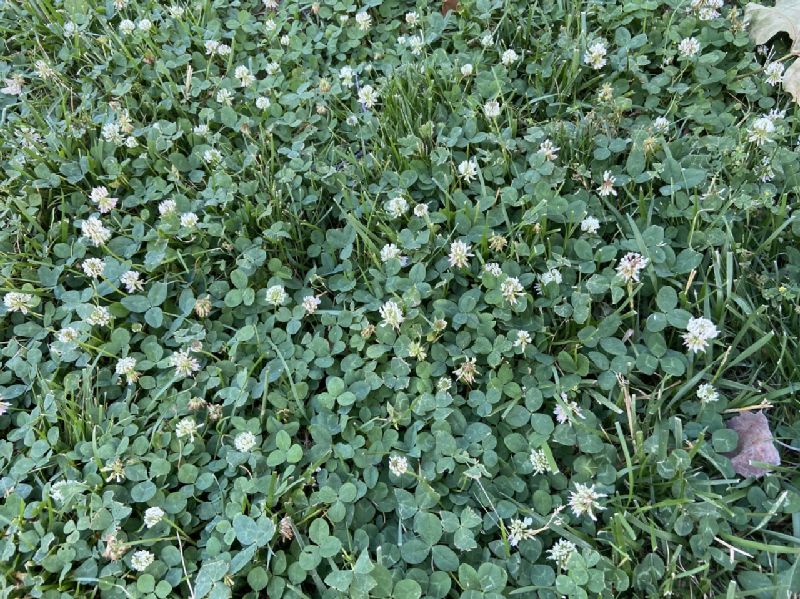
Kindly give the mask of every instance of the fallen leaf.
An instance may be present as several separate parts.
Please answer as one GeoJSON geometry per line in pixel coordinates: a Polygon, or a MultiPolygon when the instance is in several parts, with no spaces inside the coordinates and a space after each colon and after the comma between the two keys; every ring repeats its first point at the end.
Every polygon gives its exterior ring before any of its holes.
{"type": "Polygon", "coordinates": [[[443,15],[452,10],[456,10],[458,7],[458,0],[443,0],[441,11],[443,15]]]}
{"type": "Polygon", "coordinates": [[[749,26],[749,32],[752,40],[759,45],[764,44],[780,32],[786,32],[794,42],[790,51],[794,54],[800,54],[800,0],[777,0],[775,7],[767,7],[753,3],[748,4],[745,9],[745,19],[749,26]]]}
{"type": "MultiPolygon", "coordinates": [[[[753,3],[748,4],[745,9],[745,20],[748,25],[751,39],[758,45],[764,44],[777,34],[783,32],[787,33],[792,40],[791,54],[800,55],[800,0],[777,0],[775,7],[767,7],[753,3]]],[[[800,65],[797,60],[784,72],[783,81],[783,88],[791,94],[795,102],[800,103],[800,65]]]]}
{"type": "Polygon", "coordinates": [[[753,461],[777,466],[781,464],[779,454],[773,442],[773,438],[766,415],[762,412],[754,413],[746,412],[728,420],[727,426],[738,433],[739,438],[736,451],[726,454],[731,460],[735,472],[741,476],[758,478],[768,473],[769,469],[759,466],[753,465],[753,461]]]}
{"type": "Polygon", "coordinates": [[[784,71],[782,84],[784,89],[791,94],[796,103],[800,103],[800,60],[795,60],[789,68],[784,71]]]}

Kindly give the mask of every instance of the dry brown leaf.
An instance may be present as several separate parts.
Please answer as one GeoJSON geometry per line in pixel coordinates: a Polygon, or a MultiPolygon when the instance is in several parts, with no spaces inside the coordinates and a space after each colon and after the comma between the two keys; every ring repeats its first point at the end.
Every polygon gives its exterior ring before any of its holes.
{"type": "Polygon", "coordinates": [[[791,94],[796,103],[800,103],[800,60],[795,60],[789,68],[784,71],[783,78],[783,82],[782,84],[784,89],[791,94]]]}
{"type": "MultiPolygon", "coordinates": [[[[749,26],[750,38],[758,45],[764,44],[777,34],[783,32],[787,33],[792,40],[791,52],[795,55],[800,55],[800,0],[777,0],[775,7],[767,7],[753,3],[748,4],[745,9],[745,19],[749,26]]],[[[795,60],[793,64],[784,72],[783,81],[783,88],[790,93],[796,102],[800,103],[800,61],[795,60]]]]}
{"type": "Polygon", "coordinates": [[[452,10],[456,10],[458,7],[458,0],[444,0],[441,8],[441,12],[444,16],[448,12],[452,10]]]}
{"type": "Polygon", "coordinates": [[[780,465],[780,456],[773,442],[773,438],[766,415],[762,412],[755,413],[749,412],[744,412],[728,421],[727,426],[738,433],[739,439],[736,451],[726,455],[731,459],[735,473],[747,477],[760,477],[768,473],[769,469],[753,464],[753,461],[777,466],[780,465]]]}

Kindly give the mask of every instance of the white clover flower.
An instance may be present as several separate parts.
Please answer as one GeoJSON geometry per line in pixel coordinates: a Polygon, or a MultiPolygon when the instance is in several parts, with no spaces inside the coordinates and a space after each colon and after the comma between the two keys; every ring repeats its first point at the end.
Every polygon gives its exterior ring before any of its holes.
{"type": "Polygon", "coordinates": [[[524,294],[524,288],[516,277],[508,277],[502,282],[500,290],[503,297],[510,305],[516,305],[520,296],[524,294]]]}
{"type": "Polygon", "coordinates": [[[212,148],[207,150],[203,154],[203,160],[208,164],[213,165],[221,161],[223,157],[220,151],[216,149],[212,148]]]}
{"type": "Polygon", "coordinates": [[[83,261],[81,267],[86,276],[96,279],[103,275],[105,267],[105,263],[104,260],[97,258],[90,258],[83,261]]]}
{"type": "Polygon", "coordinates": [[[661,115],[654,120],[653,124],[653,128],[656,132],[661,133],[665,133],[669,130],[670,126],[669,120],[661,115]]]}
{"type": "Polygon", "coordinates": [[[92,216],[82,221],[81,227],[82,236],[90,241],[95,246],[99,246],[104,244],[111,238],[111,231],[105,227],[97,217],[92,216]]]}
{"type": "Polygon", "coordinates": [[[193,376],[195,372],[200,371],[200,365],[198,360],[190,355],[190,350],[185,349],[172,353],[169,359],[170,366],[174,367],[176,371],[176,376],[183,377],[193,376]]]}
{"type": "Polygon", "coordinates": [[[234,446],[236,450],[242,453],[249,453],[257,446],[257,438],[252,432],[244,431],[237,435],[234,440],[234,446]]]}
{"type": "Polygon", "coordinates": [[[424,217],[428,215],[429,210],[428,205],[424,203],[419,204],[415,205],[413,212],[415,216],[420,217],[424,217]]]}
{"type": "Polygon", "coordinates": [[[536,475],[544,474],[552,471],[548,460],[544,450],[539,449],[532,451],[529,457],[530,462],[533,468],[533,474],[536,475]]]}
{"type": "Polygon", "coordinates": [[[394,455],[389,457],[389,469],[394,475],[399,477],[408,471],[408,462],[407,458],[403,456],[394,455]]]}
{"type": "Polygon", "coordinates": [[[342,66],[339,71],[339,78],[340,76],[342,87],[349,88],[353,86],[353,79],[355,74],[353,70],[350,66],[342,66]]]}
{"type": "Polygon", "coordinates": [[[784,118],[786,114],[786,110],[781,110],[777,108],[772,108],[769,113],[765,116],[774,122],[776,120],[784,118]]]}
{"type": "Polygon", "coordinates": [[[459,164],[457,169],[460,178],[467,183],[469,183],[477,177],[478,169],[477,160],[474,158],[463,161],[459,164]]]}
{"type": "Polygon", "coordinates": [[[427,355],[425,348],[421,342],[418,341],[414,341],[409,344],[408,349],[409,356],[417,360],[421,361],[426,359],[427,355]]]}
{"type": "Polygon", "coordinates": [[[346,120],[346,124],[352,127],[355,127],[358,123],[358,115],[354,114],[351,114],[347,116],[346,120]]]}
{"type": "Polygon", "coordinates": [[[617,196],[617,192],[614,188],[614,185],[617,179],[608,171],[604,171],[603,176],[603,180],[598,190],[598,194],[603,197],[610,195],[617,196]]]}
{"type": "Polygon", "coordinates": [[[291,43],[291,39],[289,35],[285,34],[281,36],[279,40],[281,45],[286,46],[287,46],[291,43]]]}
{"type": "Polygon", "coordinates": [[[232,104],[233,95],[227,88],[222,88],[217,91],[216,97],[216,101],[224,105],[229,106],[232,104]]]}
{"type": "Polygon", "coordinates": [[[176,203],[173,199],[168,199],[160,202],[158,206],[159,213],[163,216],[176,212],[176,203]]]}
{"type": "Polygon", "coordinates": [[[204,123],[197,125],[193,127],[193,134],[203,137],[207,136],[209,134],[210,130],[208,125],[204,123]]]}
{"type": "Polygon", "coordinates": [[[705,351],[709,345],[709,341],[717,337],[719,332],[715,325],[709,319],[702,318],[690,318],[687,327],[687,332],[683,334],[684,343],[689,351],[696,353],[705,351]]]}
{"type": "Polygon", "coordinates": [[[462,76],[467,77],[471,76],[473,73],[473,65],[470,63],[466,63],[460,67],[460,71],[462,76]]]}
{"type": "Polygon", "coordinates": [[[372,21],[371,16],[365,11],[361,11],[356,14],[355,19],[361,31],[367,31],[370,29],[372,21]]]}
{"type": "Polygon", "coordinates": [[[683,335],[684,343],[689,351],[696,353],[705,351],[709,345],[708,341],[704,338],[694,333],[688,332],[683,335]]]}
{"type": "Polygon", "coordinates": [[[128,270],[120,276],[120,282],[125,286],[127,293],[133,293],[143,290],[143,283],[140,278],[140,273],[132,270],[128,270]]]}
{"type": "Polygon", "coordinates": [[[492,45],[494,43],[492,35],[489,33],[485,33],[482,37],[480,41],[481,45],[485,48],[487,48],[492,45]]]}
{"type": "Polygon", "coordinates": [[[590,235],[594,235],[598,232],[600,225],[599,220],[595,217],[591,216],[587,216],[582,220],[580,225],[581,231],[590,235]]]}
{"type": "Polygon", "coordinates": [[[115,369],[115,374],[120,375],[129,375],[135,371],[136,364],[137,362],[135,358],[131,357],[126,357],[118,360],[115,369]]]}
{"type": "Polygon", "coordinates": [[[409,206],[407,200],[401,196],[396,196],[387,202],[385,209],[389,215],[394,218],[398,218],[404,215],[408,210],[409,206]]]}
{"type": "Polygon", "coordinates": [[[127,19],[123,19],[120,23],[118,27],[119,30],[122,35],[129,35],[135,31],[136,27],[135,23],[131,20],[127,19]]]}
{"type": "Polygon", "coordinates": [[[309,296],[305,296],[302,301],[302,306],[306,313],[310,315],[315,313],[322,301],[316,296],[311,295],[309,296]]]}
{"type": "Polygon", "coordinates": [[[11,406],[12,405],[8,402],[3,400],[0,400],[0,416],[5,415],[9,410],[11,406]]]}
{"type": "Polygon", "coordinates": [[[586,514],[594,521],[597,521],[594,511],[601,511],[606,508],[601,507],[597,500],[608,496],[606,494],[600,493],[595,490],[595,485],[586,485],[579,483],[575,483],[575,491],[571,492],[569,499],[569,504],[575,516],[579,517],[586,514]]]}
{"type": "Polygon", "coordinates": [[[608,82],[604,82],[598,91],[597,97],[599,102],[609,102],[613,99],[614,95],[614,91],[613,86],[608,82]]]}
{"type": "Polygon", "coordinates": [[[136,372],[135,367],[137,362],[135,358],[131,357],[127,357],[119,360],[118,361],[115,368],[115,374],[121,377],[124,376],[128,384],[134,384],[139,378],[140,374],[136,372]]]}
{"type": "Polygon", "coordinates": [[[131,567],[138,572],[144,572],[153,562],[155,558],[154,554],[146,550],[138,550],[131,556],[131,567]]]}
{"type": "Polygon", "coordinates": [[[530,528],[533,523],[532,518],[527,517],[522,520],[516,519],[512,519],[509,528],[508,541],[510,546],[514,547],[518,545],[520,541],[535,538],[536,532],[530,528]]]}
{"type": "Polygon", "coordinates": [[[274,306],[279,306],[286,302],[288,295],[282,285],[274,285],[267,288],[265,296],[266,302],[274,306]]]}
{"type": "Polygon", "coordinates": [[[449,378],[444,376],[439,378],[436,385],[437,391],[442,392],[446,392],[450,390],[452,386],[452,380],[449,378]]]}
{"type": "Polygon", "coordinates": [[[622,278],[625,282],[639,282],[641,270],[645,268],[650,260],[635,252],[628,252],[619,262],[616,269],[618,276],[622,278]]]}
{"type": "Polygon", "coordinates": [[[86,320],[91,326],[107,326],[111,321],[111,315],[108,309],[103,306],[95,306],[86,320]]]}
{"type": "Polygon", "coordinates": [[[526,331],[518,331],[514,343],[514,347],[520,347],[524,351],[528,344],[530,344],[532,341],[530,333],[526,331]]]}
{"type": "Polygon", "coordinates": [[[717,390],[710,384],[701,384],[697,390],[697,396],[700,401],[704,404],[719,401],[719,394],[717,390]]]}
{"type": "Polygon", "coordinates": [[[279,4],[278,0],[263,0],[264,7],[268,10],[275,10],[278,8],[279,4]]]}
{"type": "Polygon", "coordinates": [[[759,167],[757,171],[758,176],[760,181],[765,182],[765,183],[770,181],[774,178],[775,174],[774,170],[772,168],[771,161],[768,156],[763,156],[759,167]]]}
{"type": "Polygon", "coordinates": [[[217,46],[216,51],[216,53],[221,56],[226,56],[230,54],[231,52],[231,48],[227,44],[221,43],[217,46]]]}
{"type": "Polygon", "coordinates": [[[265,96],[261,96],[256,99],[255,103],[256,107],[260,110],[265,110],[269,108],[271,104],[270,99],[265,96]]]}
{"type": "Polygon", "coordinates": [[[563,279],[561,273],[556,268],[552,268],[547,271],[539,275],[539,282],[536,287],[537,291],[542,294],[542,291],[548,284],[553,283],[560,285],[563,279]]]}
{"type": "Polygon", "coordinates": [[[378,101],[379,93],[370,85],[363,85],[358,92],[358,102],[368,109],[372,109],[378,101]]]}
{"type": "Polygon", "coordinates": [[[412,55],[416,56],[421,54],[424,47],[424,38],[422,34],[418,34],[420,35],[415,35],[408,38],[408,44],[411,49],[412,55]]]}
{"type": "Polygon", "coordinates": [[[199,219],[198,215],[193,212],[183,213],[180,217],[180,225],[186,228],[191,228],[195,227],[198,223],[199,219]]]}
{"type": "Polygon", "coordinates": [[[112,122],[103,124],[101,131],[101,134],[104,140],[110,143],[119,144],[123,143],[123,139],[119,124],[112,122]]]}
{"type": "Polygon", "coordinates": [[[560,148],[555,146],[550,139],[545,139],[540,145],[539,149],[536,153],[543,155],[547,161],[553,161],[557,158],[560,148]]]}
{"type": "Polygon", "coordinates": [[[691,333],[696,334],[706,339],[714,339],[720,334],[715,324],[708,319],[703,317],[698,318],[690,318],[687,324],[687,331],[691,333]]]}
{"type": "Polygon", "coordinates": [[[265,67],[267,74],[271,76],[274,75],[280,71],[280,64],[274,61],[270,61],[272,62],[267,63],[265,67]]]}
{"type": "Polygon", "coordinates": [[[416,25],[418,21],[418,15],[416,11],[410,11],[405,14],[405,22],[410,25],[416,25]]]}
{"type": "Polygon", "coordinates": [[[254,83],[256,79],[245,65],[241,65],[235,68],[234,74],[235,78],[240,79],[240,87],[248,87],[254,83]]]}
{"type": "Polygon", "coordinates": [[[749,132],[748,141],[752,142],[761,147],[765,142],[770,141],[770,136],[775,130],[775,126],[773,120],[767,116],[762,116],[754,121],[751,126],[749,132]]]}
{"type": "Polygon", "coordinates": [[[489,262],[484,265],[484,271],[493,276],[498,277],[502,275],[502,270],[499,264],[494,262],[489,262]]]}
{"type": "Polygon", "coordinates": [[[607,53],[607,47],[604,41],[600,40],[601,41],[594,42],[586,51],[583,58],[585,64],[596,70],[602,69],[607,63],[606,57],[607,53]]]}
{"type": "Polygon", "coordinates": [[[392,301],[387,301],[379,308],[379,312],[382,319],[381,325],[385,326],[389,326],[399,331],[400,326],[404,319],[402,310],[396,302],[392,301]]]}
{"type": "Polygon", "coordinates": [[[182,6],[177,5],[173,5],[168,7],[167,11],[170,16],[175,19],[179,19],[184,16],[185,10],[182,6]]]}
{"type": "Polygon", "coordinates": [[[691,4],[688,11],[696,14],[701,21],[706,21],[715,19],[721,16],[720,10],[724,4],[724,0],[691,0],[691,4]]]}
{"type": "Polygon", "coordinates": [[[501,108],[500,103],[496,100],[490,100],[485,103],[483,107],[483,112],[487,118],[495,118],[499,116],[501,112],[501,108]]]}
{"type": "Polygon", "coordinates": [[[56,78],[56,72],[49,63],[45,60],[40,59],[35,61],[34,66],[36,75],[40,78],[44,80],[48,80],[56,78]]]}
{"type": "Polygon", "coordinates": [[[548,559],[554,561],[559,569],[559,570],[565,570],[570,559],[576,552],[576,545],[573,543],[565,539],[559,539],[548,551],[548,559]]]}
{"type": "Polygon", "coordinates": [[[4,304],[8,312],[20,312],[23,314],[27,314],[29,310],[33,307],[34,296],[30,294],[18,292],[7,292],[4,297],[4,304]]]}
{"type": "Polygon", "coordinates": [[[57,332],[56,337],[59,342],[64,343],[70,343],[78,339],[79,335],[78,331],[72,327],[63,327],[57,332]]]}
{"type": "Polygon", "coordinates": [[[155,506],[146,509],[143,518],[145,526],[149,529],[157,525],[162,520],[165,515],[164,510],[159,507],[155,506]]]}
{"type": "Polygon", "coordinates": [[[687,58],[693,57],[699,53],[701,49],[700,43],[695,37],[683,38],[678,46],[678,51],[681,56],[687,58]]]}
{"type": "Polygon", "coordinates": [[[474,382],[475,378],[479,373],[476,364],[477,359],[474,357],[466,358],[464,362],[454,372],[458,381],[462,381],[471,384],[474,382]]]}
{"type": "Polygon", "coordinates": [[[458,240],[451,243],[449,254],[449,266],[457,268],[463,268],[468,266],[469,261],[469,257],[475,256],[471,251],[470,245],[460,240],[458,240]]]}
{"type": "Polygon", "coordinates": [[[393,259],[399,259],[401,256],[401,250],[394,244],[385,244],[381,250],[380,257],[382,262],[387,262],[393,259]]]}
{"type": "Polygon", "coordinates": [[[778,85],[782,83],[785,68],[783,64],[779,62],[771,62],[765,66],[764,70],[766,83],[772,86],[778,85]]]}
{"type": "Polygon", "coordinates": [[[567,401],[566,394],[562,392],[562,399],[564,402],[564,407],[559,402],[554,409],[554,415],[558,423],[561,424],[569,423],[571,426],[571,416],[583,419],[587,418],[583,415],[582,411],[575,401],[567,401]]]}
{"type": "Polygon", "coordinates": [[[501,63],[505,66],[509,66],[516,62],[519,58],[518,54],[512,49],[506,49],[501,56],[501,63]]]}
{"type": "Polygon", "coordinates": [[[187,437],[192,438],[197,434],[200,427],[192,417],[185,417],[178,422],[176,426],[176,436],[179,438],[183,438],[187,437]]]}
{"type": "Polygon", "coordinates": [[[114,197],[111,197],[106,187],[100,186],[92,189],[90,196],[91,201],[98,205],[98,210],[104,214],[109,212],[116,207],[118,199],[114,197]]]}

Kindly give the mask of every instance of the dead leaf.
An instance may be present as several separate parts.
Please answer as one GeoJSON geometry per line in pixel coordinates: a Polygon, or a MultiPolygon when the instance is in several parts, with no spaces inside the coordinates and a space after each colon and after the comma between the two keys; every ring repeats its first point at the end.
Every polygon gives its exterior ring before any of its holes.
{"type": "Polygon", "coordinates": [[[779,454],[773,442],[773,438],[766,415],[762,412],[755,413],[745,412],[728,420],[727,426],[738,433],[739,438],[736,451],[726,454],[731,460],[735,472],[741,476],[758,478],[768,473],[769,469],[752,464],[756,462],[779,466],[781,462],[779,454]]]}
{"type": "Polygon", "coordinates": [[[441,12],[444,16],[448,12],[452,10],[457,10],[458,6],[458,0],[444,0],[441,8],[441,12]]]}
{"type": "MultiPolygon", "coordinates": [[[[764,44],[777,34],[783,32],[787,33],[792,40],[791,54],[800,55],[800,0],[777,0],[775,7],[767,7],[753,3],[748,4],[745,9],[745,22],[748,23],[750,36],[754,43],[760,45],[764,44]]],[[[783,74],[783,88],[790,93],[795,101],[800,103],[800,64],[796,59],[783,74]]]]}
{"type": "Polygon", "coordinates": [[[782,84],[784,89],[791,94],[796,103],[800,103],[800,60],[795,60],[789,68],[784,71],[782,84]]]}

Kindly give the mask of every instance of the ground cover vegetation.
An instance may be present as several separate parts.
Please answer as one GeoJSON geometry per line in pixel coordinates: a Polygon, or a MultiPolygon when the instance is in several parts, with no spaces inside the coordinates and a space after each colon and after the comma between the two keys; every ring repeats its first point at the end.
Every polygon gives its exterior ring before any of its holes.
{"type": "Polygon", "coordinates": [[[794,102],[793,1],[778,14],[719,0],[463,0],[444,16],[439,5],[388,0],[206,0],[175,4],[121,0],[6,0],[0,4],[0,167],[0,584],[2,597],[381,598],[789,597],[800,591],[800,494],[796,469],[800,444],[800,214],[797,201],[800,127],[794,102]]]}

